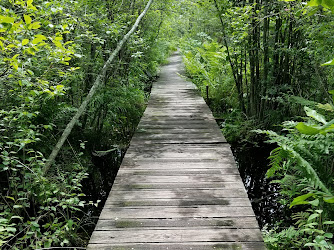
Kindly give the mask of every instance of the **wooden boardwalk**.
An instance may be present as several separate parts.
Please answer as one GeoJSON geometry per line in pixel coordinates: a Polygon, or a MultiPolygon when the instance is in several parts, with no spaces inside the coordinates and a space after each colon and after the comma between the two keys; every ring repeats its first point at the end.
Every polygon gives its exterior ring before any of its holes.
{"type": "Polygon", "coordinates": [[[178,73],[182,68],[181,57],[175,53],[170,59],[170,63],[162,68],[159,80],[153,86],[149,104],[142,118],[121,166],[113,187],[88,245],[88,249],[111,249],[124,250],[133,249],[137,250],[184,249],[202,250],[211,249],[265,249],[260,231],[229,146],[222,135],[209,108],[198,93],[194,85],[180,77],[178,73]]]}

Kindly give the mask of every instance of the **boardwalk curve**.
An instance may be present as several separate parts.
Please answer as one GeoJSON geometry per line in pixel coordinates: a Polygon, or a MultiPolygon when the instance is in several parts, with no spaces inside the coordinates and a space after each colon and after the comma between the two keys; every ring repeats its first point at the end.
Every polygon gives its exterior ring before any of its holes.
{"type": "Polygon", "coordinates": [[[88,249],[112,249],[123,250],[134,249],[138,250],[165,249],[173,250],[182,249],[204,250],[209,249],[265,249],[260,231],[229,146],[220,131],[210,110],[192,83],[183,79],[179,74],[182,69],[181,55],[175,54],[170,58],[170,63],[163,67],[159,79],[153,86],[148,106],[140,122],[123,161],[110,194],[88,245],[88,249]]]}

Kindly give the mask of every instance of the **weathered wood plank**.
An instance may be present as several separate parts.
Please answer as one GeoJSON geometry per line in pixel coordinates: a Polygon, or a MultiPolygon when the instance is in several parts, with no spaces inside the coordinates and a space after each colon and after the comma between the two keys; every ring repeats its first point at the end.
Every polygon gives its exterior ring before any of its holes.
{"type": "Polygon", "coordinates": [[[179,242],[181,243],[172,243],[168,244],[162,243],[153,243],[149,244],[145,243],[125,244],[92,244],[86,249],[89,250],[97,249],[106,250],[182,250],[186,249],[197,250],[228,250],[226,249],[235,250],[265,250],[266,248],[262,242],[240,242],[236,243],[226,242],[203,242],[205,243],[197,242],[189,242],[185,243],[179,242]]]}
{"type": "Polygon", "coordinates": [[[233,171],[229,172],[229,170],[225,169],[223,173],[222,170],[216,169],[206,169],[204,168],[200,170],[179,169],[181,170],[171,172],[169,169],[161,170],[131,170],[125,169],[119,172],[118,176],[122,176],[122,178],[127,178],[131,176],[132,175],[153,176],[182,176],[186,175],[190,176],[194,175],[199,179],[213,181],[220,181],[222,177],[221,175],[223,174],[228,175],[229,180],[236,180],[236,181],[240,180],[240,176],[233,173],[233,171]]]}
{"type": "Polygon", "coordinates": [[[185,148],[187,147],[181,148],[177,146],[173,149],[171,149],[171,146],[165,147],[165,145],[163,145],[159,149],[158,145],[153,148],[149,146],[145,147],[138,147],[134,150],[128,151],[127,157],[136,157],[136,159],[141,159],[150,157],[154,156],[154,158],[175,158],[179,159],[192,157],[196,154],[196,158],[205,159],[223,159],[226,157],[232,157],[232,153],[228,150],[223,150],[223,148],[185,148]]]}
{"type": "Polygon", "coordinates": [[[216,218],[210,219],[204,218],[200,218],[162,219],[129,219],[99,220],[99,221],[96,227],[96,231],[110,231],[110,228],[114,228],[114,230],[126,230],[130,228],[133,229],[161,229],[188,228],[194,228],[203,227],[203,229],[208,228],[229,228],[240,229],[238,228],[246,229],[257,228],[258,226],[257,221],[252,217],[235,217],[231,218],[216,218]]]}
{"type": "Polygon", "coordinates": [[[207,189],[185,190],[181,188],[180,189],[170,190],[145,190],[119,191],[115,190],[110,192],[108,199],[117,200],[122,200],[139,199],[137,198],[146,199],[159,199],[163,198],[168,199],[200,199],[206,197],[211,199],[228,198],[243,198],[247,197],[246,191],[243,189],[216,190],[207,189]]]}
{"type": "MultiPolygon", "coordinates": [[[[233,182],[225,183],[205,181],[196,181],[190,182],[192,181],[184,182],[177,182],[173,183],[167,182],[161,182],[161,181],[153,183],[144,181],[142,182],[130,182],[133,184],[129,184],[117,185],[112,189],[114,190],[118,190],[129,191],[137,189],[137,190],[166,189],[174,189],[178,188],[179,190],[180,188],[187,189],[216,189],[214,190],[223,189],[240,189],[244,188],[243,184],[239,182],[233,182]]],[[[146,179],[148,180],[151,178],[149,177],[146,179]]],[[[119,184],[119,182],[116,183],[119,184]]]]}
{"type": "MultiPolygon", "coordinates": [[[[197,157],[187,158],[186,157],[182,158],[181,157],[177,158],[178,157],[172,158],[158,157],[158,154],[156,157],[152,157],[144,159],[140,159],[130,158],[126,156],[123,161],[124,165],[135,164],[147,164],[160,163],[164,165],[164,163],[169,165],[175,163],[187,165],[193,165],[200,164],[202,165],[204,169],[207,164],[216,164],[219,166],[220,164],[223,169],[226,166],[235,166],[235,162],[231,161],[231,157],[230,159],[229,156],[226,156],[227,159],[223,158],[218,159],[220,158],[202,159],[197,157]]],[[[162,167],[161,169],[162,171],[166,168],[162,167]]],[[[143,146],[145,145],[140,145],[143,146]]]]}
{"type": "Polygon", "coordinates": [[[136,139],[144,140],[142,139],[149,140],[182,140],[201,139],[206,142],[208,141],[215,140],[226,142],[225,141],[221,136],[214,135],[213,133],[199,133],[179,134],[172,134],[168,133],[160,134],[140,133],[137,133],[137,134],[133,136],[133,140],[138,140],[136,139]]]}
{"type": "Polygon", "coordinates": [[[259,225],[254,217],[244,217],[212,218],[182,218],[160,219],[115,219],[99,220],[95,230],[104,231],[110,231],[110,228],[114,228],[116,230],[125,230],[128,228],[133,228],[131,229],[140,228],[153,229],[158,228],[162,229],[167,228],[197,228],[201,227],[206,228],[232,228],[239,229],[237,228],[249,229],[253,228],[256,229],[259,225]]]}
{"type": "MultiPolygon", "coordinates": [[[[213,200],[209,198],[203,197],[196,199],[188,199],[184,198],[176,199],[142,199],[138,198],[134,200],[116,200],[110,199],[106,201],[105,206],[127,207],[140,206],[172,206],[187,207],[191,206],[210,205],[219,205],[232,207],[239,206],[239,207],[246,206],[250,206],[250,202],[248,198],[232,198],[234,199],[226,198],[222,198],[213,200]]],[[[255,217],[251,217],[255,220],[256,222],[255,217]]]]}
{"type": "Polygon", "coordinates": [[[132,144],[136,143],[140,143],[145,145],[150,144],[156,143],[157,144],[167,144],[165,143],[174,144],[192,144],[197,143],[195,144],[208,143],[226,143],[226,140],[222,138],[183,138],[175,139],[169,138],[171,139],[164,138],[160,138],[147,140],[143,140],[143,138],[135,137],[137,138],[133,138],[131,142],[132,144]]]}
{"type": "Polygon", "coordinates": [[[230,184],[234,187],[238,184],[237,187],[244,187],[240,179],[239,175],[196,175],[198,174],[192,175],[168,175],[168,172],[165,171],[166,175],[145,175],[147,176],[139,175],[129,174],[125,174],[123,170],[115,181],[115,184],[120,185],[129,185],[142,183],[143,184],[161,184],[162,187],[164,187],[166,183],[171,184],[182,184],[180,183],[188,184],[190,189],[192,186],[192,184],[199,183],[203,183],[207,184],[210,183],[214,185],[218,188],[231,188],[230,184]]]}
{"type": "Polygon", "coordinates": [[[195,171],[200,169],[204,170],[205,169],[216,169],[220,170],[224,169],[224,174],[231,174],[238,175],[239,173],[238,169],[234,166],[232,164],[221,161],[201,162],[195,162],[191,163],[183,162],[177,162],[178,159],[174,159],[171,161],[163,162],[163,159],[159,159],[156,161],[150,160],[146,161],[146,160],[133,161],[129,159],[128,163],[122,165],[122,169],[132,169],[145,171],[152,170],[159,170],[164,169],[169,172],[188,171],[195,171]]]}
{"type": "MultiPolygon", "coordinates": [[[[224,206],[220,205],[202,205],[197,207],[168,207],[162,206],[142,207],[144,206],[136,207],[112,207],[106,206],[103,210],[100,216],[100,219],[104,219],[127,218],[132,219],[137,218],[144,219],[155,218],[153,219],[168,218],[184,218],[188,217],[193,218],[223,218],[231,215],[231,207],[224,206]]],[[[233,216],[238,217],[246,217],[255,215],[254,214],[249,205],[245,207],[233,207],[233,216]]]]}
{"type": "Polygon", "coordinates": [[[200,228],[186,229],[180,228],[182,229],[164,230],[127,230],[126,232],[122,231],[94,231],[91,239],[91,243],[106,243],[110,244],[110,242],[117,243],[159,243],[196,242],[233,242],[262,241],[262,237],[260,231],[252,229],[215,229],[207,228],[204,230],[200,228]]]}
{"type": "Polygon", "coordinates": [[[159,122],[157,124],[145,123],[141,123],[138,125],[138,129],[147,129],[145,128],[154,129],[169,129],[167,128],[174,129],[212,129],[218,129],[215,124],[207,124],[202,122],[198,123],[186,123],[172,124],[162,123],[158,124],[159,122]]]}

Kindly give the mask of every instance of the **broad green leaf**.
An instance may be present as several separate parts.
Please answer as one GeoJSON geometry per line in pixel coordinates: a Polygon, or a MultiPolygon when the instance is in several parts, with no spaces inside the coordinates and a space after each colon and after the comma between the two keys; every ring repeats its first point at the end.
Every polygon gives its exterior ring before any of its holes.
{"type": "Polygon", "coordinates": [[[33,39],[32,43],[35,44],[37,44],[47,39],[46,38],[44,35],[36,35],[35,37],[37,38],[33,39]]]}
{"type": "Polygon", "coordinates": [[[309,203],[304,201],[310,197],[314,196],[314,194],[313,193],[309,193],[307,194],[296,197],[292,202],[291,201],[290,208],[296,205],[307,204],[309,203]]]}
{"type": "Polygon", "coordinates": [[[29,48],[25,50],[27,52],[32,55],[35,55],[35,49],[33,48],[29,48]]]}
{"type": "Polygon", "coordinates": [[[333,234],[331,233],[326,233],[323,235],[327,238],[331,238],[329,239],[333,238],[333,234]]]}
{"type": "Polygon", "coordinates": [[[310,0],[307,5],[312,7],[316,7],[320,5],[324,7],[325,8],[332,10],[334,9],[334,1],[332,0],[310,0]]]}
{"type": "Polygon", "coordinates": [[[22,44],[23,46],[28,44],[29,42],[29,40],[27,39],[23,39],[22,44]]]}
{"type": "Polygon", "coordinates": [[[0,23],[8,23],[13,24],[15,20],[14,18],[0,15],[0,23]]]}
{"type": "Polygon", "coordinates": [[[67,221],[68,228],[71,229],[74,223],[74,221],[70,219],[70,220],[67,221]]]}
{"type": "Polygon", "coordinates": [[[309,216],[308,221],[311,221],[320,216],[319,214],[313,214],[309,216]]]}
{"type": "Polygon", "coordinates": [[[320,0],[310,0],[307,5],[310,6],[319,6],[320,5],[322,1],[320,0]]]}
{"type": "Polygon", "coordinates": [[[53,40],[53,42],[56,46],[57,47],[61,49],[63,49],[63,47],[61,43],[62,42],[56,41],[58,40],[53,40]]]}
{"type": "Polygon", "coordinates": [[[321,66],[323,66],[334,65],[334,59],[331,60],[325,63],[321,64],[321,66]]]}
{"type": "Polygon", "coordinates": [[[327,203],[334,203],[334,196],[326,196],[322,199],[327,203]]]}
{"type": "Polygon", "coordinates": [[[24,19],[26,24],[28,25],[31,24],[32,20],[30,16],[28,15],[24,15],[24,19]]]}
{"type": "Polygon", "coordinates": [[[334,1],[332,0],[322,0],[321,6],[322,5],[326,8],[333,10],[334,8],[334,1]]]}
{"type": "Polygon", "coordinates": [[[320,131],[319,129],[309,126],[302,122],[301,122],[297,124],[296,127],[299,132],[303,134],[310,135],[314,135],[319,133],[320,131]]]}
{"type": "Polygon", "coordinates": [[[11,219],[21,219],[19,220],[23,221],[23,217],[19,216],[12,216],[11,219]]]}
{"type": "Polygon", "coordinates": [[[309,201],[309,205],[310,204],[313,206],[318,206],[319,204],[319,199],[316,199],[312,201],[309,201]]]}
{"type": "Polygon", "coordinates": [[[29,29],[33,29],[33,30],[37,29],[41,27],[40,22],[33,22],[35,23],[31,23],[28,28],[29,29]]]}
{"type": "Polygon", "coordinates": [[[15,233],[16,232],[16,228],[12,227],[6,227],[6,229],[5,227],[6,231],[15,233]]]}
{"type": "Polygon", "coordinates": [[[27,0],[27,8],[33,10],[37,10],[37,8],[36,7],[32,5],[33,1],[34,0],[27,0]]]}
{"type": "Polygon", "coordinates": [[[307,115],[308,116],[313,118],[319,122],[323,123],[324,124],[328,123],[326,121],[326,120],[323,115],[322,115],[318,113],[314,110],[307,107],[304,107],[304,109],[307,115]]]}

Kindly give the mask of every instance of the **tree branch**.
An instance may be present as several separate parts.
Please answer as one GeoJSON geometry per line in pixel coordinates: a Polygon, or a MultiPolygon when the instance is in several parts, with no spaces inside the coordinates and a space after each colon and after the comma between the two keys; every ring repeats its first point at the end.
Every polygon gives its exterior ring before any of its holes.
{"type": "Polygon", "coordinates": [[[71,132],[75,124],[86,109],[87,106],[93,96],[99,88],[105,77],[107,71],[110,67],[112,62],[122,48],[124,44],[134,32],[137,28],[141,20],[145,15],[149,9],[153,1],[154,0],[149,0],[143,12],[139,16],[129,32],[128,32],[118,44],[116,48],[110,56],[106,63],[104,65],[100,73],[96,79],[93,85],[88,94],[75,114],[72,119],[67,125],[62,135],[57,143],[53,149],[43,169],[43,175],[45,175],[49,170],[54,161],[58,154],[61,148],[71,132]]]}

